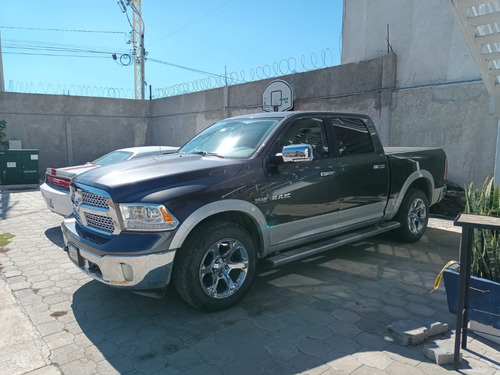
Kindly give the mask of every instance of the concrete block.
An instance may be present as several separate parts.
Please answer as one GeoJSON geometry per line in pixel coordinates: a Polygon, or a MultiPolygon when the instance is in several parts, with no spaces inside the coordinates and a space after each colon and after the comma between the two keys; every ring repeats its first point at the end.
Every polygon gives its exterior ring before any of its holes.
{"type": "Polygon", "coordinates": [[[418,323],[411,320],[401,320],[387,326],[387,334],[397,342],[403,345],[417,345],[422,343],[429,337],[446,332],[448,329],[448,325],[444,323],[432,321],[428,321],[423,323],[418,323]]]}
{"type": "Polygon", "coordinates": [[[426,325],[428,329],[428,335],[429,337],[444,333],[448,331],[449,327],[447,323],[436,322],[434,321],[430,321],[426,323],[426,325]]]}
{"type": "MultiPolygon", "coordinates": [[[[438,365],[453,364],[454,360],[454,345],[452,341],[447,341],[440,344],[434,343],[429,344],[424,346],[424,353],[427,358],[433,361],[438,365]]],[[[460,353],[459,361],[462,361],[462,353],[460,353]]]]}
{"type": "Polygon", "coordinates": [[[415,322],[411,320],[402,320],[387,326],[387,332],[394,340],[402,345],[417,345],[425,341],[427,337],[427,328],[423,325],[415,322]]]}

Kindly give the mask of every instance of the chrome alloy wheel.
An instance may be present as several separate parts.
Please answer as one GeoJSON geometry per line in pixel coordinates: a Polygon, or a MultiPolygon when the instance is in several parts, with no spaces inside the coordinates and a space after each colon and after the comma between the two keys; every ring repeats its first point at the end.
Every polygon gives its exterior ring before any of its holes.
{"type": "Polygon", "coordinates": [[[423,200],[418,198],[412,202],[408,211],[408,227],[411,233],[416,235],[420,233],[425,227],[427,218],[426,215],[426,206],[423,200]]]}
{"type": "Polygon", "coordinates": [[[212,298],[220,299],[229,297],[239,290],[246,278],[249,264],[247,251],[242,243],[234,239],[222,239],[211,246],[207,251],[201,263],[199,271],[199,281],[205,293],[212,298]]]}

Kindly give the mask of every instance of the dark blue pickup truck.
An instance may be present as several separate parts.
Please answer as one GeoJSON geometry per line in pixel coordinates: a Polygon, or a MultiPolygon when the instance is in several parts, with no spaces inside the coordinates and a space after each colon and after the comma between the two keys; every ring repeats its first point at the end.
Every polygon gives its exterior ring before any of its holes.
{"type": "Polygon", "coordinates": [[[447,166],[444,150],[432,148],[383,148],[371,119],[364,115],[327,112],[277,112],[245,115],[223,120],[202,131],[182,147],[178,153],[133,160],[92,170],[73,179],[70,186],[74,213],[62,223],[66,252],[79,268],[98,281],[144,294],[161,295],[171,281],[183,299],[196,308],[204,310],[219,310],[236,304],[247,292],[255,275],[257,259],[265,258],[270,265],[277,266],[390,230],[406,241],[417,241],[426,230],[430,206],[444,198],[447,166]]]}

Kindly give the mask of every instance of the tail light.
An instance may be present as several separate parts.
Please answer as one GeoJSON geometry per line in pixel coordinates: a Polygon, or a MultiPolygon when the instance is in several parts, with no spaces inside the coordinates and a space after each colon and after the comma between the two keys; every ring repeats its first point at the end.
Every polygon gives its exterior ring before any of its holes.
{"type": "Polygon", "coordinates": [[[70,179],[68,178],[63,177],[59,177],[56,175],[57,173],[56,169],[48,168],[46,172],[46,182],[49,184],[64,188],[69,190],[70,184],[70,179]]]}

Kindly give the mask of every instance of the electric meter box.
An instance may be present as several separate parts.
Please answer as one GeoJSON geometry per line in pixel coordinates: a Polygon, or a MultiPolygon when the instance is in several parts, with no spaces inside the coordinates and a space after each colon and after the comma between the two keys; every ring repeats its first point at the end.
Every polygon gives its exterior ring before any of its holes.
{"type": "Polygon", "coordinates": [[[0,185],[35,184],[39,184],[39,173],[38,162],[39,150],[29,149],[25,149],[21,150],[0,150],[0,185]]]}

